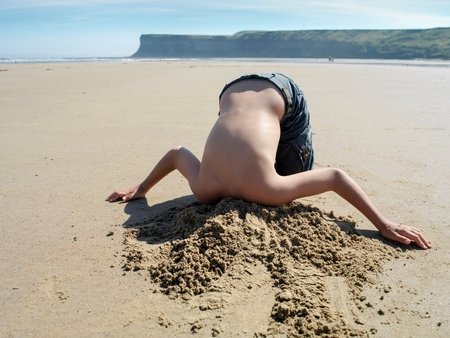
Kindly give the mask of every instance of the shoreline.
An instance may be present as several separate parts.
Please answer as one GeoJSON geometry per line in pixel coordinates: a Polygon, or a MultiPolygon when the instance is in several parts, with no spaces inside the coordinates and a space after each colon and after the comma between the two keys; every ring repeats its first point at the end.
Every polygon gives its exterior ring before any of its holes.
{"type": "Polygon", "coordinates": [[[337,58],[330,60],[327,58],[142,58],[120,57],[52,57],[48,58],[0,58],[0,65],[25,64],[45,64],[96,63],[144,63],[167,62],[184,62],[215,63],[219,62],[230,63],[236,62],[249,63],[273,63],[296,64],[336,64],[340,65],[344,64],[351,65],[379,65],[400,66],[429,67],[450,68],[450,60],[434,59],[351,59],[337,58]]]}

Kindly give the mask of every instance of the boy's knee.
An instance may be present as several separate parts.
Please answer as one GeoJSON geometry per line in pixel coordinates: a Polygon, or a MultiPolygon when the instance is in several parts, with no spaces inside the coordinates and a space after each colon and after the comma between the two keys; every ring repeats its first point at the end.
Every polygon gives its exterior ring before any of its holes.
{"type": "Polygon", "coordinates": [[[329,171],[333,178],[337,180],[339,180],[343,178],[345,174],[346,173],[342,170],[337,168],[330,168],[329,171]]]}
{"type": "Polygon", "coordinates": [[[169,151],[170,154],[176,158],[180,156],[180,154],[181,154],[187,151],[187,150],[188,149],[181,145],[177,145],[177,146],[172,147],[169,151]]]}
{"type": "Polygon", "coordinates": [[[347,176],[347,174],[342,170],[337,168],[333,168],[332,171],[333,181],[336,189],[336,185],[339,186],[343,183],[342,182],[346,180],[347,176]]]}
{"type": "Polygon", "coordinates": [[[171,150],[171,151],[176,152],[178,152],[184,148],[182,145],[176,145],[178,146],[174,146],[171,150]]]}

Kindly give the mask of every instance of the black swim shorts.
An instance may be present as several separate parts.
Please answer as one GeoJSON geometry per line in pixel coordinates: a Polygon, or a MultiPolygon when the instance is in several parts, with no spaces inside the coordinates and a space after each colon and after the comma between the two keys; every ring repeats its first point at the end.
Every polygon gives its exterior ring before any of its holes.
{"type": "Polygon", "coordinates": [[[302,91],[296,83],[288,77],[279,73],[259,73],[257,74],[247,74],[242,76],[227,84],[223,89],[219,96],[219,100],[227,88],[239,81],[250,79],[261,79],[270,81],[279,89],[283,96],[285,103],[285,112],[280,122],[280,138],[277,150],[275,168],[278,174],[285,176],[309,170],[313,168],[314,154],[312,144],[312,134],[310,124],[310,115],[307,106],[306,100],[302,91]]]}

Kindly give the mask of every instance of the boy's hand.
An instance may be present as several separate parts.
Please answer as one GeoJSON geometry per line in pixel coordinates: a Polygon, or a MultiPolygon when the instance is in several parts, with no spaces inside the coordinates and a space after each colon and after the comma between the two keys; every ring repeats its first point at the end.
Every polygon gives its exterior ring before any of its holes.
{"type": "Polygon", "coordinates": [[[412,227],[394,223],[389,223],[379,231],[383,236],[387,238],[407,245],[413,242],[418,246],[423,249],[427,249],[431,248],[431,244],[424,236],[419,229],[412,227]]]}
{"type": "Polygon", "coordinates": [[[118,190],[114,191],[110,196],[106,198],[106,201],[113,202],[120,201],[127,202],[131,200],[140,198],[145,196],[145,192],[140,191],[140,185],[137,185],[137,186],[129,188],[130,189],[118,190]]]}

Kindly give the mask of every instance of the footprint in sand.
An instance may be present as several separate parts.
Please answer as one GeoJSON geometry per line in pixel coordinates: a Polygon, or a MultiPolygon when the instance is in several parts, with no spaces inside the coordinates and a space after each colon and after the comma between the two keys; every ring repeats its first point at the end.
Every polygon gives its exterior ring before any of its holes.
{"type": "Polygon", "coordinates": [[[57,281],[57,277],[53,275],[49,277],[45,277],[43,283],[43,288],[46,295],[50,300],[58,300],[62,302],[65,302],[68,298],[68,296],[62,291],[58,291],[56,288],[57,281]]]}

